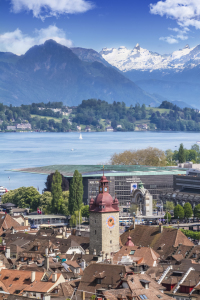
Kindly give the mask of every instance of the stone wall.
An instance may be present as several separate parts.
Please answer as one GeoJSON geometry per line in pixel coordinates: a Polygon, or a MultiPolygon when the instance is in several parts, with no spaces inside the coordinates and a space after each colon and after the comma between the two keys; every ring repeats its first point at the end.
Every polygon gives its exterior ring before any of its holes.
{"type": "Polygon", "coordinates": [[[115,252],[119,250],[119,212],[101,213],[90,212],[90,254],[93,254],[95,248],[96,250],[96,254],[98,255],[102,252],[109,257],[111,252],[115,252]],[[111,217],[114,221],[114,226],[112,225],[109,226],[109,221],[111,217]]]}

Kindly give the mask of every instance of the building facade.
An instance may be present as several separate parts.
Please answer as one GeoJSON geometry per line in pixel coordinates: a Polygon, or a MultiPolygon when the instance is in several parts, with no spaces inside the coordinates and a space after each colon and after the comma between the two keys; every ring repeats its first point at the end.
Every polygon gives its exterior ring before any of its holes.
{"type": "Polygon", "coordinates": [[[90,254],[103,255],[108,258],[110,257],[112,253],[119,251],[119,211],[118,202],[117,198],[113,199],[109,192],[109,186],[107,178],[104,176],[102,176],[99,185],[99,192],[95,199],[91,198],[90,203],[90,249],[90,254]]]}

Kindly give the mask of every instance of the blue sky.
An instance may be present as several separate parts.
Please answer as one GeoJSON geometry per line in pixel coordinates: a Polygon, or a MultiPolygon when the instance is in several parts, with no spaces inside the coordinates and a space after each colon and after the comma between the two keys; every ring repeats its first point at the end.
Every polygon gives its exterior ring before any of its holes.
{"type": "Polygon", "coordinates": [[[40,44],[49,38],[53,38],[58,42],[67,46],[90,48],[99,51],[104,47],[114,47],[125,46],[132,49],[138,42],[142,48],[161,53],[170,53],[183,47],[188,44],[192,47],[200,43],[200,0],[164,0],[160,1],[138,0],[95,0],[91,1],[81,0],[0,0],[0,51],[9,51],[19,54],[25,53],[26,50],[35,44],[40,44]]]}

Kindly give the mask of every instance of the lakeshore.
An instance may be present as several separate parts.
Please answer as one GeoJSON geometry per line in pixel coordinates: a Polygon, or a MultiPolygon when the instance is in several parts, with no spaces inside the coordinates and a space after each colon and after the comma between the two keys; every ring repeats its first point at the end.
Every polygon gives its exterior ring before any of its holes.
{"type": "Polygon", "coordinates": [[[83,139],[80,141],[78,132],[64,133],[39,133],[35,132],[17,133],[2,133],[0,147],[1,160],[0,167],[0,185],[7,187],[9,189],[14,189],[23,186],[35,186],[41,192],[44,187],[44,183],[46,179],[46,175],[17,173],[6,170],[34,167],[38,167],[46,165],[67,164],[104,164],[108,162],[112,154],[121,152],[125,150],[142,149],[151,146],[164,150],[170,149],[175,150],[182,143],[188,149],[199,140],[199,133],[195,132],[152,132],[146,131],[144,132],[96,132],[82,133],[83,139]]]}

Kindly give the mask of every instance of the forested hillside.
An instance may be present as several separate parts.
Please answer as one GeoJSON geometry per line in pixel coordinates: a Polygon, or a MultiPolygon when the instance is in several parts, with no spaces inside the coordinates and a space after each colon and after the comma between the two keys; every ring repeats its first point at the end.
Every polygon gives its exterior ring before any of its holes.
{"type": "Polygon", "coordinates": [[[124,102],[117,102],[115,101],[111,104],[105,101],[98,99],[89,99],[87,100],[83,100],[79,106],[65,107],[62,102],[34,103],[30,105],[22,105],[19,107],[7,106],[0,103],[0,127],[1,131],[18,130],[18,128],[14,129],[19,124],[30,124],[29,130],[40,131],[85,131],[102,131],[109,130],[119,131],[154,130],[188,131],[200,131],[200,115],[198,110],[187,108],[181,108],[169,102],[165,101],[157,108],[147,107],[143,104],[142,107],[138,104],[127,107],[124,102]]]}

